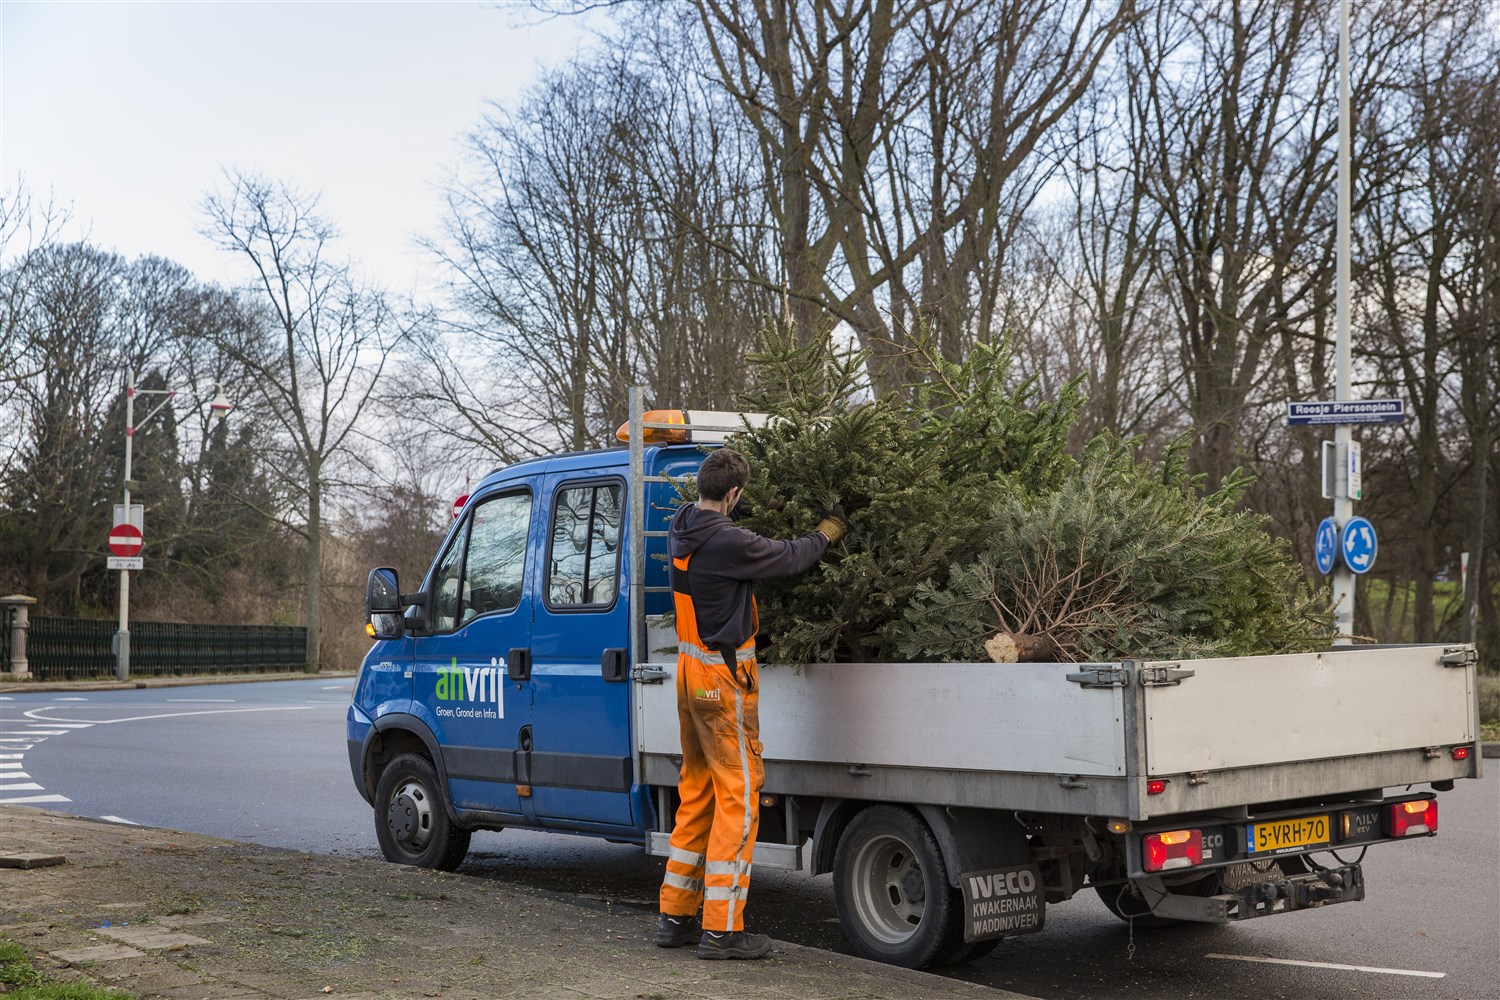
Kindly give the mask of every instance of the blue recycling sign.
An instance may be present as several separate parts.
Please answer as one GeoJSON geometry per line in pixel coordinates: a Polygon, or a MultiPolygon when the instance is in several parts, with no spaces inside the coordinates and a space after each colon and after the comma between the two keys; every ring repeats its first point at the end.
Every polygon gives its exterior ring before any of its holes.
{"type": "Polygon", "coordinates": [[[1377,552],[1377,540],[1375,528],[1367,519],[1354,515],[1343,527],[1340,539],[1340,549],[1345,563],[1352,572],[1359,574],[1367,573],[1373,566],[1377,552]]]}
{"type": "Polygon", "coordinates": [[[1315,540],[1315,557],[1317,569],[1325,575],[1332,573],[1339,550],[1337,522],[1331,516],[1322,520],[1317,528],[1315,540]]]}

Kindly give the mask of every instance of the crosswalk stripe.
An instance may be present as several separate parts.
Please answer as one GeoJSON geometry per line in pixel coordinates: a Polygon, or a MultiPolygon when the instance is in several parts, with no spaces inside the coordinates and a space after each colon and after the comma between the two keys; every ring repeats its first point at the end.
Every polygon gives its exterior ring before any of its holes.
{"type": "Polygon", "coordinates": [[[68,797],[54,794],[25,796],[13,797],[0,797],[0,804],[23,804],[67,802],[71,801],[68,797]]]}
{"type": "MultiPolygon", "coordinates": [[[[0,791],[6,792],[19,791],[44,791],[45,789],[40,785],[33,782],[26,782],[22,783],[10,784],[0,786],[0,791]]],[[[16,801],[9,799],[3,799],[2,801],[16,801]]]]}

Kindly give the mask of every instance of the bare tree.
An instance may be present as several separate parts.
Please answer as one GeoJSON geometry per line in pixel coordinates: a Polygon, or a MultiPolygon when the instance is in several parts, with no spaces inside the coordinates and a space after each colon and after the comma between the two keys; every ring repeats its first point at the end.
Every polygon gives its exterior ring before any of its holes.
{"type": "Polygon", "coordinates": [[[778,271],[754,277],[788,294],[793,328],[803,340],[827,329],[828,318],[848,324],[864,346],[879,349],[873,377],[883,392],[900,386],[907,332],[930,325],[948,356],[960,354],[967,339],[990,336],[1003,289],[1002,260],[1015,226],[1049,171],[1038,152],[1065,111],[1083,95],[1112,41],[1135,14],[1132,0],[1108,8],[1017,0],[979,4],[855,0],[745,5],[699,0],[697,7],[708,54],[705,71],[722,85],[759,141],[776,233],[778,271]]]}
{"type": "Polygon", "coordinates": [[[332,257],[333,227],[317,213],[317,199],[244,171],[227,175],[227,189],[208,195],[203,202],[204,234],[221,248],[239,255],[248,267],[255,298],[264,311],[264,324],[221,329],[219,347],[248,373],[252,389],[261,399],[263,416],[276,424],[283,459],[276,467],[283,506],[272,514],[305,540],[305,614],[307,630],[307,670],[316,672],[321,662],[322,614],[320,599],[325,506],[331,492],[343,485],[356,428],[371,406],[389,358],[410,336],[380,290],[359,283],[347,262],[332,257]]]}

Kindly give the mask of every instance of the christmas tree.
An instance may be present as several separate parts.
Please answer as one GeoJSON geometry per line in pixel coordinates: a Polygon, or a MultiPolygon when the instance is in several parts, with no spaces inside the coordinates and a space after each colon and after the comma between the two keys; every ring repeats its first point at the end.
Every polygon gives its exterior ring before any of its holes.
{"type": "Polygon", "coordinates": [[[903,395],[873,398],[863,386],[864,358],[826,343],[802,347],[775,335],[752,357],[761,390],[744,405],[778,418],[733,438],[753,470],[746,492],[755,513],[740,523],[772,538],[806,534],[835,503],[846,510],[851,531],[814,570],[795,578],[758,584],[763,658],[770,662],[983,660],[1098,661],[1254,654],[1326,648],[1333,631],[1326,600],[1310,592],[1284,541],[1268,534],[1266,517],[1236,508],[1249,481],[1237,473],[1210,491],[1184,468],[1179,447],[1155,464],[1141,459],[1136,443],[1101,436],[1073,455],[1066,445],[1084,397],[1074,382],[1052,400],[1042,398],[1034,380],[1015,380],[1005,346],[978,346],[962,364],[920,350],[913,366],[920,376],[903,395]]]}

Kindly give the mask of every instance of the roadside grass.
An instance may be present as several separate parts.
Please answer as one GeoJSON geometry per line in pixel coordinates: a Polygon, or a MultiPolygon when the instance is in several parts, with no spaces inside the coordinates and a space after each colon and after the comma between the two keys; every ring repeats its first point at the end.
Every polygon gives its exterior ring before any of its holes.
{"type": "Polygon", "coordinates": [[[1486,741],[1500,741],[1500,674],[1478,674],[1478,702],[1482,739],[1486,741]]]}
{"type": "Polygon", "coordinates": [[[9,1000],[132,1000],[135,995],[74,982],[62,982],[48,978],[34,968],[22,946],[0,938],[0,995],[9,1000]]]}
{"type": "MultiPolygon", "coordinates": [[[[1416,582],[1408,580],[1395,581],[1372,576],[1361,581],[1360,603],[1369,615],[1375,635],[1381,642],[1411,642],[1415,633],[1416,582]]],[[[1455,642],[1464,633],[1463,620],[1464,599],[1461,585],[1455,581],[1433,581],[1433,619],[1438,631],[1438,641],[1455,642]]],[[[1500,594],[1500,583],[1495,590],[1500,594]]]]}

